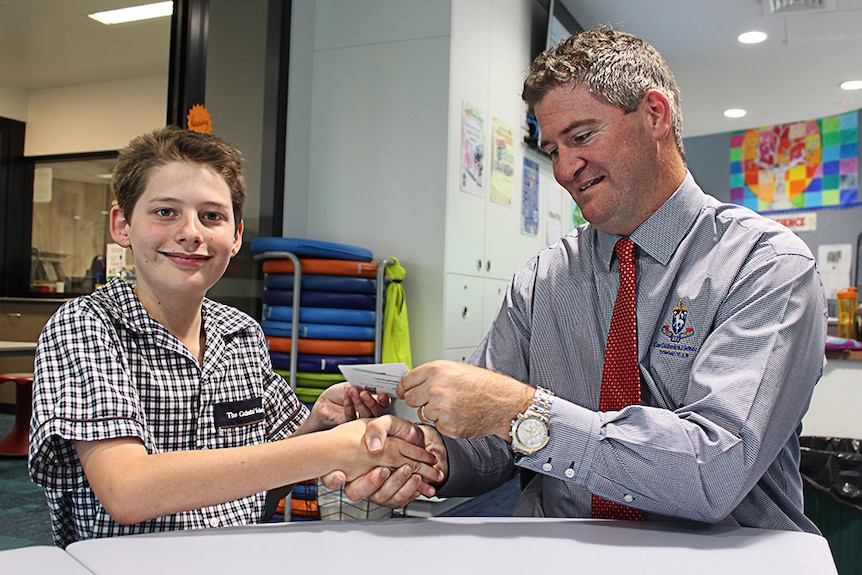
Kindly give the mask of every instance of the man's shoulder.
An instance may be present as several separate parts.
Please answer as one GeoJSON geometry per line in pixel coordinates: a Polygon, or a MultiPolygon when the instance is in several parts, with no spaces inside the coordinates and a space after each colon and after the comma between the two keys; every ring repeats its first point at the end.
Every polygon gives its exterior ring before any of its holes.
{"type": "Polygon", "coordinates": [[[800,237],[780,222],[774,219],[737,204],[719,203],[715,211],[715,217],[717,221],[727,224],[732,223],[745,232],[757,238],[757,243],[764,246],[769,246],[779,253],[800,255],[811,257],[811,250],[800,237]]]}

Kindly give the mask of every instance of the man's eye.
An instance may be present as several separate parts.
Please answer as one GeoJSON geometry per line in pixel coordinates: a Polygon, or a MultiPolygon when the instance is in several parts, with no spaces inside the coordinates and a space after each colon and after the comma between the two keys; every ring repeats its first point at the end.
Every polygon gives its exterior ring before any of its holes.
{"type": "Polygon", "coordinates": [[[593,133],[591,132],[585,132],[587,133],[580,134],[574,137],[573,141],[577,143],[582,143],[590,139],[593,133]]]}

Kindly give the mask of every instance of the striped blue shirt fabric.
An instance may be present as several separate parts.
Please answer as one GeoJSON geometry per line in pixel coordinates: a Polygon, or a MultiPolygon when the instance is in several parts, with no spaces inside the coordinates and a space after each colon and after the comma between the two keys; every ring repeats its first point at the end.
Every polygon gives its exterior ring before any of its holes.
{"type": "Polygon", "coordinates": [[[508,444],[495,437],[472,440],[446,439],[451,474],[439,495],[479,494],[510,478],[519,466],[540,473],[522,494],[515,514],[560,517],[589,517],[591,493],[644,510],[646,520],[694,522],[819,532],[803,512],[798,440],[802,420],[824,365],[827,310],[821,279],[809,248],[787,228],[738,205],[724,204],[703,192],[689,173],[676,193],[629,236],[637,245],[637,325],[643,403],[612,412],[598,412],[605,344],[619,281],[613,248],[619,236],[603,234],[586,223],[541,252],[514,276],[492,328],[469,361],[556,393],[551,410],[549,444],[534,454],[514,459],[508,444]]]}
{"type": "Polygon", "coordinates": [[[30,445],[30,475],[36,483],[44,487],[51,515],[55,544],[64,547],[77,540],[148,532],[258,523],[264,510],[265,492],[222,504],[166,516],[127,526],[116,523],[98,501],[87,480],[71,441],[95,441],[121,437],[138,437],[150,454],[175,451],[213,449],[257,444],[286,438],[299,427],[309,413],[282,378],[273,371],[262,329],[251,317],[236,309],[205,298],[202,311],[206,342],[202,366],[182,343],[149,315],[128,284],[115,279],[93,293],[67,302],[51,318],[39,338],[35,362],[33,408],[30,445]]]}

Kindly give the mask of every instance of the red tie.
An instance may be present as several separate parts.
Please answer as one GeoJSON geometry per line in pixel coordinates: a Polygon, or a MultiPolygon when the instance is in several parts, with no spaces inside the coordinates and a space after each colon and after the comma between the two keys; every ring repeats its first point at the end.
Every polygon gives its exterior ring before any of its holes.
{"type": "MultiPolygon", "coordinates": [[[[628,238],[622,238],[616,243],[615,249],[619,264],[620,285],[612,315],[604,363],[600,401],[600,411],[617,411],[629,405],[641,403],[640,380],[638,364],[637,328],[636,311],[636,283],[635,244],[628,238]]],[[[641,510],[633,508],[592,495],[592,517],[613,519],[642,520],[644,515],[641,510]]]]}

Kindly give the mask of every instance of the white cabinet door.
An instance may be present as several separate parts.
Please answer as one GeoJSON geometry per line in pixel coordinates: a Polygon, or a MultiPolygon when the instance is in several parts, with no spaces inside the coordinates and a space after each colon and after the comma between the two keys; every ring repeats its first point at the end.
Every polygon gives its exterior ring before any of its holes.
{"type": "Polygon", "coordinates": [[[483,286],[483,321],[482,336],[483,338],[490,328],[491,324],[499,311],[505,296],[509,281],[490,278],[485,278],[483,286]]]}
{"type": "Polygon", "coordinates": [[[469,359],[475,350],[475,347],[467,347],[463,348],[449,348],[443,350],[443,359],[464,363],[469,359]]]}
{"type": "Polygon", "coordinates": [[[483,335],[484,320],[483,315],[484,286],[482,278],[446,273],[446,289],[444,297],[444,327],[443,348],[451,348],[474,347],[478,345],[483,335]]]}

